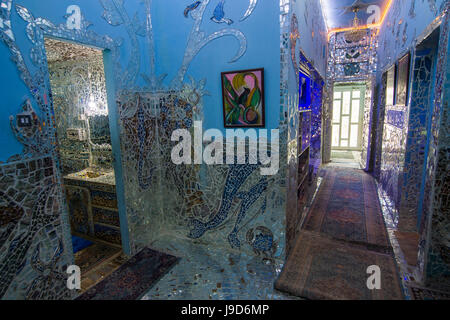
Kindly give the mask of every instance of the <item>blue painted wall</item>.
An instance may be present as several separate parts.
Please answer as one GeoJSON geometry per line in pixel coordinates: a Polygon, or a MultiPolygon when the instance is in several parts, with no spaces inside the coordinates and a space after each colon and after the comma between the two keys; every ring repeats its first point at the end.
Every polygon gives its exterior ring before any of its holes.
{"type": "MultiPolygon", "coordinates": [[[[279,27],[279,5],[276,1],[262,0],[257,6],[253,14],[244,21],[239,21],[248,7],[248,3],[244,1],[227,1],[225,7],[226,16],[235,22],[228,27],[238,29],[244,33],[248,41],[246,54],[235,63],[228,63],[239,50],[239,42],[234,37],[223,37],[208,44],[193,61],[187,73],[197,79],[206,79],[206,90],[211,94],[204,98],[204,107],[205,113],[204,128],[224,128],[223,123],[220,72],[264,67],[265,71],[266,105],[266,129],[278,128],[279,121],[279,76],[280,72],[279,27]]],[[[184,17],[183,12],[187,3],[179,1],[169,3],[166,1],[158,0],[152,2],[152,15],[155,41],[156,75],[167,74],[165,84],[169,85],[181,65],[188,37],[193,24],[193,19],[184,17]]],[[[120,48],[120,62],[125,67],[131,57],[131,44],[125,28],[111,26],[101,17],[103,10],[100,1],[84,0],[73,1],[63,0],[49,0],[41,1],[23,0],[12,2],[26,7],[37,17],[45,18],[56,24],[65,23],[64,15],[68,6],[72,4],[79,5],[86,20],[93,24],[89,29],[100,35],[107,35],[115,40],[123,39],[123,44],[120,48]]],[[[9,128],[9,115],[17,113],[23,98],[29,96],[29,92],[20,79],[14,64],[8,58],[9,52],[3,43],[0,43],[0,64],[4,95],[0,123],[2,128],[9,128]]],[[[13,9],[12,23],[18,45],[30,66],[29,55],[30,43],[25,34],[25,23],[13,9]]],[[[1,130],[0,141],[5,147],[0,150],[0,161],[5,161],[11,156],[21,152],[21,147],[9,130],[1,130]]],[[[149,45],[144,37],[138,37],[140,54],[140,73],[148,74],[150,70],[149,45]]],[[[140,20],[145,22],[145,7],[139,0],[127,0],[124,5],[131,19],[136,11],[140,20]]],[[[226,24],[217,24],[206,18],[201,27],[208,34],[226,28],[226,24]]],[[[204,16],[211,17],[216,4],[212,0],[204,16]]],[[[139,74],[135,85],[145,85],[143,78],[139,74]]]]}
{"type": "Polygon", "coordinates": [[[0,144],[2,147],[0,150],[0,161],[6,162],[11,155],[20,153],[22,150],[22,146],[14,137],[10,129],[9,115],[15,114],[28,95],[28,90],[24,83],[19,80],[16,66],[9,58],[9,51],[3,43],[0,43],[0,68],[2,71],[0,74],[0,82],[2,85],[2,95],[0,123],[0,144]]]}
{"type": "MultiPolygon", "coordinates": [[[[247,51],[243,57],[236,62],[229,63],[239,50],[239,43],[235,38],[227,36],[213,41],[203,48],[193,61],[187,73],[198,80],[206,79],[206,89],[210,94],[204,97],[204,129],[217,128],[223,130],[222,93],[220,73],[226,71],[259,68],[265,68],[266,129],[273,129],[278,127],[279,115],[279,76],[280,72],[279,27],[279,4],[275,1],[261,0],[258,4],[253,14],[243,22],[238,21],[244,14],[248,6],[248,1],[227,1],[224,8],[226,16],[235,22],[229,26],[212,22],[209,18],[213,16],[213,11],[216,5],[216,1],[211,1],[205,12],[205,18],[201,26],[207,35],[225,28],[235,28],[241,31],[247,38],[247,51]]],[[[157,66],[157,74],[168,74],[164,84],[169,85],[171,80],[175,77],[182,62],[188,37],[191,30],[193,21],[192,17],[184,18],[183,13],[187,3],[178,1],[169,4],[165,1],[154,1],[153,16],[153,24],[156,42],[155,46],[157,66]]]]}
{"type": "MultiPolygon", "coordinates": [[[[227,1],[224,8],[226,17],[234,21],[233,25],[217,24],[210,20],[218,1],[210,1],[205,13],[205,17],[200,27],[207,35],[220,30],[234,28],[239,30],[246,36],[247,48],[245,53],[237,62],[229,63],[239,50],[239,43],[233,36],[222,37],[206,45],[193,60],[187,71],[186,82],[191,75],[195,80],[205,79],[208,95],[204,97],[204,129],[214,128],[223,129],[222,93],[220,73],[224,71],[257,68],[265,68],[266,129],[276,129],[279,125],[280,114],[279,97],[280,54],[279,45],[280,34],[279,21],[279,3],[267,0],[260,0],[253,14],[244,20],[240,21],[247,9],[249,3],[241,1],[227,1]]],[[[81,0],[77,1],[59,0],[49,0],[38,2],[30,0],[12,1],[11,20],[16,43],[31,73],[37,70],[30,58],[31,41],[27,38],[26,29],[27,24],[17,13],[15,5],[20,5],[28,9],[35,18],[44,18],[56,25],[67,23],[65,16],[68,5],[79,5],[84,19],[92,24],[88,29],[98,35],[110,37],[117,43],[122,43],[118,50],[120,67],[114,66],[116,75],[131,69],[126,66],[134,66],[138,70],[129,83],[114,86],[116,92],[107,92],[110,99],[123,89],[145,90],[146,83],[142,75],[150,75],[151,46],[147,38],[130,33],[126,24],[112,26],[103,18],[104,12],[101,1],[81,0]],[[133,43],[135,37],[138,43],[133,43]]],[[[180,1],[168,3],[167,1],[154,0],[151,7],[156,65],[156,75],[167,74],[164,85],[168,87],[182,64],[190,32],[194,23],[192,16],[184,17],[183,12],[187,4],[180,1]]],[[[0,150],[0,161],[6,162],[12,156],[21,153],[22,147],[16,140],[9,128],[9,116],[17,114],[23,101],[31,96],[28,89],[21,80],[16,66],[8,59],[10,55],[5,44],[0,42],[0,68],[5,71],[1,76],[4,84],[2,88],[6,96],[0,117],[0,123],[5,129],[0,132],[0,140],[5,147],[0,150]]],[[[147,18],[145,4],[138,0],[128,0],[124,2],[124,13],[130,21],[135,17],[144,25],[147,18]]],[[[113,122],[112,127],[114,150],[119,150],[119,138],[115,138],[119,132],[117,111],[114,102],[110,101],[113,122]]],[[[34,108],[38,110],[36,103],[32,101],[34,108]]],[[[41,61],[39,65],[44,65],[46,61],[41,61]]],[[[116,159],[120,162],[120,158],[116,153],[116,159]]],[[[108,83],[113,79],[107,78],[108,83]]]]}

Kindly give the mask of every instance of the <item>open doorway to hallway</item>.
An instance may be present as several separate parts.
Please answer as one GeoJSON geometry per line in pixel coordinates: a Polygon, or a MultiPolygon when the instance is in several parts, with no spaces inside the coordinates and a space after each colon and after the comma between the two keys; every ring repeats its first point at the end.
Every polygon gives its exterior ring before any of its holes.
{"type": "Polygon", "coordinates": [[[362,83],[360,84],[345,84],[337,84],[334,86],[333,99],[332,134],[332,149],[331,158],[332,162],[344,166],[360,168],[360,164],[362,151],[362,145],[364,106],[366,91],[366,85],[362,83]]]}

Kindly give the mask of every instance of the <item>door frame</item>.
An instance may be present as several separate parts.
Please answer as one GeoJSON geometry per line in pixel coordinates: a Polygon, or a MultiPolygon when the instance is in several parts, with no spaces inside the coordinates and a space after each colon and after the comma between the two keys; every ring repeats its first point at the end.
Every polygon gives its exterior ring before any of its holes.
{"type": "MultiPolygon", "coordinates": [[[[57,40],[63,42],[89,47],[99,50],[103,53],[103,60],[107,98],[108,116],[110,128],[112,152],[114,161],[114,166],[116,185],[116,194],[118,205],[122,250],[124,254],[131,255],[131,249],[128,224],[126,205],[124,181],[124,173],[122,165],[119,125],[119,119],[118,110],[115,99],[116,95],[114,65],[114,55],[116,49],[112,40],[107,38],[98,36],[89,38],[71,34],[73,37],[68,36],[67,38],[60,34],[57,30],[44,30],[41,37],[43,52],[43,66],[46,72],[45,77],[48,90],[51,94],[50,76],[47,57],[47,53],[44,42],[46,38],[57,40]]],[[[63,210],[64,212],[63,218],[66,229],[70,234],[70,226],[68,206],[64,195],[62,198],[65,205],[63,210]]],[[[56,166],[58,173],[58,179],[62,189],[62,195],[65,194],[59,159],[57,157],[56,166]]],[[[52,98],[50,94],[51,111],[54,115],[54,108],[52,98]]],[[[60,152],[56,152],[54,156],[58,157],[60,152]]],[[[73,258],[73,250],[71,254],[73,258]]]]}

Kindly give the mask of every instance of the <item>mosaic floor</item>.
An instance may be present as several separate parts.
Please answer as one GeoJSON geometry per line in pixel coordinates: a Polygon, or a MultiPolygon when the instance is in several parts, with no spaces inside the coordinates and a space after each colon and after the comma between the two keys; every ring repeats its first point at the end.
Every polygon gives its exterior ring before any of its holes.
{"type": "Polygon", "coordinates": [[[332,158],[331,163],[327,164],[327,166],[337,167],[354,168],[359,169],[361,168],[360,164],[361,158],[361,152],[351,151],[332,151],[332,158]]]}
{"type": "Polygon", "coordinates": [[[142,300],[211,300],[282,300],[299,299],[274,291],[274,283],[281,271],[283,265],[279,262],[268,262],[259,257],[251,256],[218,248],[213,248],[187,241],[179,241],[170,248],[173,254],[174,248],[178,256],[182,257],[181,261],[166,275],[144,296],[142,300]]]}

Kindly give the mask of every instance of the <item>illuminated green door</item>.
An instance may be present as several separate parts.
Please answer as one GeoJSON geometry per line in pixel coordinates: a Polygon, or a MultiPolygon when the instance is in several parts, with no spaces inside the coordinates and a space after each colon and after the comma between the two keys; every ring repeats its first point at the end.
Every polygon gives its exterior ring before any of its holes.
{"type": "Polygon", "coordinates": [[[333,110],[332,131],[332,149],[343,150],[353,150],[357,151],[361,150],[362,136],[362,129],[364,106],[365,90],[365,86],[336,86],[334,89],[333,110]]]}

